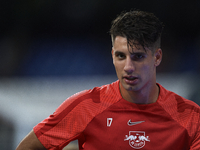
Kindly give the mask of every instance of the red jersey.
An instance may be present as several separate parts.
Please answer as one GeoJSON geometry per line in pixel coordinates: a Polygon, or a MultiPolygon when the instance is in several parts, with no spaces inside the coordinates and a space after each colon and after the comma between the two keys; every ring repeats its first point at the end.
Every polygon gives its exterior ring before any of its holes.
{"type": "Polygon", "coordinates": [[[200,110],[198,105],[193,102],[165,89],[159,83],[160,91],[159,96],[156,102],[151,104],[137,104],[126,101],[122,97],[119,90],[119,81],[116,82],[89,90],[83,91],[72,96],[62,103],[58,109],[51,115],[43,121],[34,127],[34,132],[43,145],[49,150],[60,150],[66,146],[70,142],[74,140],[79,140],[79,150],[101,150],[105,149],[114,150],[132,150],[136,149],[147,150],[200,150],[200,125],[199,121],[200,115],[200,110]]]}

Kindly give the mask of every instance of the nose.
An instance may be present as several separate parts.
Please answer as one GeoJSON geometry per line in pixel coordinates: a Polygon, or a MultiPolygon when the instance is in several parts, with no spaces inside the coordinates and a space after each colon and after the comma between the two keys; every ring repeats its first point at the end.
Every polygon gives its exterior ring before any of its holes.
{"type": "Polygon", "coordinates": [[[125,61],[124,71],[128,73],[128,74],[132,73],[135,69],[134,64],[133,66],[133,62],[130,57],[127,57],[125,61]]]}

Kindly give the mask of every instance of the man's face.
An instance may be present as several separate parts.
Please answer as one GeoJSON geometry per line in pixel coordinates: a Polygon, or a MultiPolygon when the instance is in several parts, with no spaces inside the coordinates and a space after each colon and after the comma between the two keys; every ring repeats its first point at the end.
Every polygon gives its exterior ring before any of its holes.
{"type": "Polygon", "coordinates": [[[113,63],[115,67],[118,79],[120,80],[120,86],[121,90],[134,91],[139,91],[145,88],[145,87],[150,88],[156,81],[156,67],[160,64],[162,57],[162,53],[161,49],[157,49],[153,55],[153,53],[150,49],[146,48],[145,49],[140,45],[134,46],[131,48],[130,46],[128,50],[127,43],[127,39],[123,37],[119,36],[117,36],[113,42],[113,47],[112,51],[113,63]]]}

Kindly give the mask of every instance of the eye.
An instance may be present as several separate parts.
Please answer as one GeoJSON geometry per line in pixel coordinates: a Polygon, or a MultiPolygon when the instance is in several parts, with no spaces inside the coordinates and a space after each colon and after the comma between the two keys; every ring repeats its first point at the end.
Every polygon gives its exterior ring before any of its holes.
{"type": "Polygon", "coordinates": [[[142,53],[136,53],[132,55],[132,59],[138,61],[136,60],[141,60],[145,58],[145,55],[142,53]]]}
{"type": "Polygon", "coordinates": [[[138,53],[135,57],[138,59],[144,58],[143,57],[143,55],[139,54],[138,53]]]}
{"type": "Polygon", "coordinates": [[[115,54],[117,58],[121,60],[125,58],[126,57],[125,54],[121,53],[117,53],[115,54]]]}

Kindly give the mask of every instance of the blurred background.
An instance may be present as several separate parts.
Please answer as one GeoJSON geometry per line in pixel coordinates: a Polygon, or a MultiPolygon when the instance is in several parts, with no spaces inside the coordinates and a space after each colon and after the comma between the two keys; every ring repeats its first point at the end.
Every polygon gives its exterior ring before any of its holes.
{"type": "Polygon", "coordinates": [[[16,1],[12,0],[0,1],[0,4],[0,63],[0,149],[5,150],[9,150],[14,149],[22,139],[32,128],[36,124],[48,116],[69,96],[81,90],[92,88],[113,82],[117,79],[112,62],[111,51],[112,47],[109,32],[111,22],[121,11],[133,9],[137,9],[152,12],[163,22],[165,26],[162,37],[162,41],[163,59],[161,64],[158,68],[158,81],[168,89],[174,91],[180,95],[192,100],[199,104],[200,102],[199,86],[200,62],[200,0],[194,0],[187,1],[175,0],[83,0],[33,0],[29,1],[21,0],[16,1]]]}

